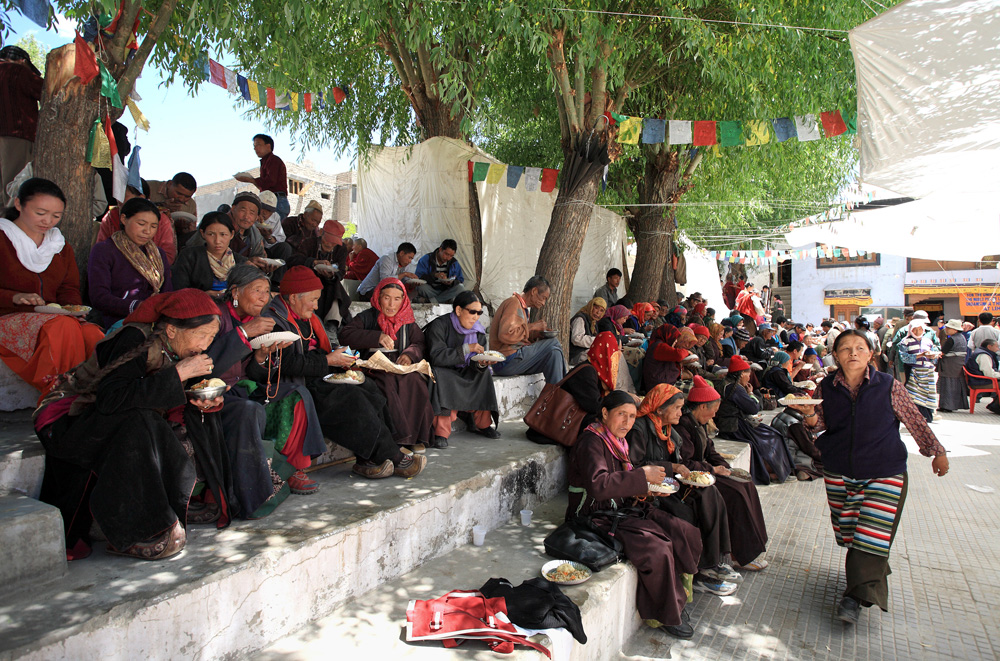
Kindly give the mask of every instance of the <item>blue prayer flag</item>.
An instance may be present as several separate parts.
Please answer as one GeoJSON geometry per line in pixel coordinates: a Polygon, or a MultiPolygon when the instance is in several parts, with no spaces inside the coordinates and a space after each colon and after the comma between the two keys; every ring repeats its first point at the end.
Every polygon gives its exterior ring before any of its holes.
{"type": "Polygon", "coordinates": [[[641,139],[642,144],[656,144],[664,142],[666,133],[666,120],[660,119],[654,119],[644,118],[641,139]]]}
{"type": "Polygon", "coordinates": [[[244,76],[237,74],[237,85],[241,95],[243,99],[250,101],[252,100],[250,93],[247,79],[244,76]]]}
{"type": "Polygon", "coordinates": [[[140,161],[139,154],[141,147],[137,146],[133,146],[128,164],[127,185],[141,192],[143,189],[140,177],[140,161]]]}
{"type": "Polygon", "coordinates": [[[777,141],[782,142],[789,140],[791,138],[797,138],[797,132],[792,119],[785,117],[772,120],[772,125],[773,125],[777,141]]]}
{"type": "Polygon", "coordinates": [[[510,188],[516,188],[524,171],[524,166],[508,166],[507,171],[507,186],[510,188]]]}
{"type": "Polygon", "coordinates": [[[13,5],[27,18],[43,28],[47,28],[47,23],[49,12],[49,3],[45,0],[14,0],[13,5]]]}

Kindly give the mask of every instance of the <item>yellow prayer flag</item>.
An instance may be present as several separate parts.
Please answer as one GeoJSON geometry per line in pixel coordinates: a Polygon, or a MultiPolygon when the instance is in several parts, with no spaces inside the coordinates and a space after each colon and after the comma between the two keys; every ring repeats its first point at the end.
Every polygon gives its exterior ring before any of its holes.
{"type": "Polygon", "coordinates": [[[293,111],[297,111],[299,108],[299,93],[289,93],[290,109],[293,111]]]}
{"type": "Polygon", "coordinates": [[[248,80],[247,85],[250,97],[253,102],[259,104],[261,103],[260,91],[256,82],[248,80]]]}
{"type": "Polygon", "coordinates": [[[137,127],[148,132],[150,128],[150,124],[148,120],[131,97],[127,97],[126,102],[127,106],[137,127]]]}
{"type": "Polygon", "coordinates": [[[490,164],[489,170],[488,170],[485,182],[488,184],[499,184],[506,169],[506,166],[502,164],[490,164]]]}
{"type": "Polygon", "coordinates": [[[712,153],[716,158],[720,158],[722,157],[722,153],[718,144],[714,145],[712,145],[711,149],[712,153]]]}
{"type": "Polygon", "coordinates": [[[106,133],[101,126],[95,133],[93,148],[93,157],[90,164],[94,168],[103,168],[112,169],[112,161],[110,149],[110,144],[106,133]]]}
{"type": "Polygon", "coordinates": [[[746,135],[745,146],[756,146],[768,144],[771,138],[770,131],[770,123],[766,120],[749,120],[743,124],[746,135]]]}
{"type": "Polygon", "coordinates": [[[621,122],[618,134],[618,142],[621,144],[638,144],[641,135],[642,125],[642,117],[629,117],[621,122]]]}

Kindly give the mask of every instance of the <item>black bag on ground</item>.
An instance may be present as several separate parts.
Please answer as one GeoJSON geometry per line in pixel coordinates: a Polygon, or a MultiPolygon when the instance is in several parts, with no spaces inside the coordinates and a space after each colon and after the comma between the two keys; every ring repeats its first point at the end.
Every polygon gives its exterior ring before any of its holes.
{"type": "Polygon", "coordinates": [[[544,545],[546,554],[554,558],[579,562],[596,572],[625,558],[623,544],[618,540],[596,526],[586,517],[576,517],[565,522],[545,538],[544,545]]]}

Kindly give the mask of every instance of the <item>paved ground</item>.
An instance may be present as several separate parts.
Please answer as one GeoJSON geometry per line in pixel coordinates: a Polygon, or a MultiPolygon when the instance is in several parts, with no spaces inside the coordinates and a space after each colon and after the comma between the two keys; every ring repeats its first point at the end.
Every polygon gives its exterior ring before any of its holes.
{"type": "Polygon", "coordinates": [[[974,660],[1000,658],[1000,503],[1000,418],[982,409],[971,417],[967,412],[948,414],[931,426],[951,454],[951,471],[944,479],[932,475],[929,460],[919,455],[911,441],[909,494],[891,556],[890,612],[865,610],[858,625],[848,628],[833,619],[833,610],[845,586],[842,569],[845,552],[835,545],[820,480],[759,488],[771,536],[768,554],[771,565],[765,572],[749,576],[734,597],[696,596],[692,614],[697,633],[692,641],[672,642],[661,634],[643,628],[626,651],[626,658],[843,660],[950,659],[974,660]],[[967,485],[994,488],[992,493],[977,492],[967,485]]]}

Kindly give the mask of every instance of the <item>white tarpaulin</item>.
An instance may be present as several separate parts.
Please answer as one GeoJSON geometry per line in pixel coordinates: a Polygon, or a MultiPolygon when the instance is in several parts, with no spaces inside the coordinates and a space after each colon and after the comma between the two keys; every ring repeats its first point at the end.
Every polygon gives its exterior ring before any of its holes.
{"type": "Polygon", "coordinates": [[[722,288],[717,261],[706,251],[698,247],[685,236],[681,235],[679,242],[683,245],[687,266],[687,284],[676,288],[686,296],[698,291],[708,303],[708,307],[716,309],[716,318],[722,318],[725,307],[722,294],[722,288]]]}
{"type": "MultiPolygon", "coordinates": [[[[444,138],[434,138],[411,147],[383,148],[368,161],[360,164],[358,176],[359,233],[379,256],[393,252],[401,241],[409,241],[417,247],[419,257],[437,247],[444,238],[454,238],[458,244],[458,258],[465,274],[467,287],[474,285],[475,267],[471,228],[469,220],[468,161],[499,162],[487,154],[461,141],[444,138]]],[[[523,177],[516,189],[506,186],[506,172],[499,184],[478,183],[483,236],[483,275],[480,289],[487,301],[495,306],[523,286],[534,271],[557,193],[526,192],[523,177]]],[[[612,267],[623,269],[624,220],[612,212],[596,207],[582,250],[580,269],[573,288],[573,310],[586,303],[596,289],[604,284],[606,271],[612,267]]]]}
{"type": "Polygon", "coordinates": [[[791,230],[784,235],[790,245],[797,248],[817,243],[840,247],[901,256],[940,260],[979,261],[983,256],[1000,253],[1000,214],[997,195],[992,193],[966,193],[959,196],[933,195],[923,199],[875,210],[851,213],[846,220],[809,225],[791,230]]]}
{"type": "MultiPolygon", "coordinates": [[[[1000,53],[1000,4],[995,0],[909,0],[850,31],[850,41],[855,61],[858,90],[858,126],[861,148],[861,174],[864,181],[913,197],[922,197],[935,192],[948,193],[954,202],[960,202],[960,191],[1000,191],[1000,53]]],[[[995,208],[1000,209],[1000,196],[995,208]]]]}

